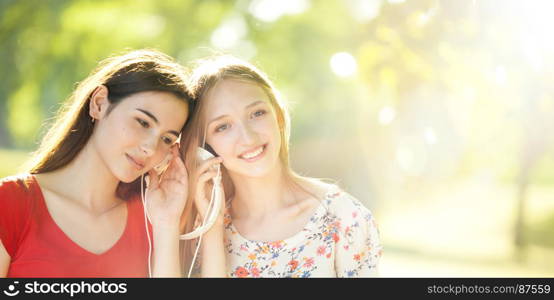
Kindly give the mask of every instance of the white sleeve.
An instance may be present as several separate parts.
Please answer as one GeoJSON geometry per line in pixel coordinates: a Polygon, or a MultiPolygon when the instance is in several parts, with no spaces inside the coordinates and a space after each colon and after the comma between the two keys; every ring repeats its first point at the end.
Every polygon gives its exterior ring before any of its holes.
{"type": "Polygon", "coordinates": [[[362,205],[359,201],[348,195],[348,196],[338,200],[348,202],[347,208],[341,213],[342,224],[339,237],[336,246],[335,266],[337,277],[374,277],[378,276],[378,262],[382,253],[382,249],[379,238],[379,231],[375,220],[369,210],[362,205]]]}

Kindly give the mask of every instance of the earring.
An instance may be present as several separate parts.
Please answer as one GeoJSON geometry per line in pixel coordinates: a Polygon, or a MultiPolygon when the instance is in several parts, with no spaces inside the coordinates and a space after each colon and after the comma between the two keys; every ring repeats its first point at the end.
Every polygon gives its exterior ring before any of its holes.
{"type": "Polygon", "coordinates": [[[94,117],[91,117],[91,121],[94,125],[95,119],[94,117]]]}

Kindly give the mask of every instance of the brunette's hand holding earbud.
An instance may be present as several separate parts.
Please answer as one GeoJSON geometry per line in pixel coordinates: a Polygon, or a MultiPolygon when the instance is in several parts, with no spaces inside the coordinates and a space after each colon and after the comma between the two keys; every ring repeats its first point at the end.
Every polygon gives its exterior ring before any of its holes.
{"type": "Polygon", "coordinates": [[[212,191],[214,184],[214,180],[218,180],[221,187],[220,197],[222,198],[220,211],[214,226],[221,225],[223,224],[225,205],[225,196],[220,176],[217,177],[218,173],[217,168],[221,168],[222,158],[218,157],[214,157],[204,161],[201,163],[196,171],[195,178],[196,185],[194,193],[195,197],[195,204],[199,214],[196,224],[205,219],[211,198],[212,191]]]}
{"type": "Polygon", "coordinates": [[[160,178],[154,169],[148,172],[149,178],[149,182],[146,194],[147,200],[147,213],[153,226],[169,226],[171,227],[178,226],[182,212],[185,206],[188,193],[188,174],[184,164],[180,157],[177,144],[170,149],[172,157],[167,168],[160,178]]]}

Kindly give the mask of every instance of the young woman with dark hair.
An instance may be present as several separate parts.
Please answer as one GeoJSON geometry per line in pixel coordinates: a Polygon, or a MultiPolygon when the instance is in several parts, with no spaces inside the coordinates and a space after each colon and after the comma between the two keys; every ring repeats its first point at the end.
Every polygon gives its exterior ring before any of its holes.
{"type": "Polygon", "coordinates": [[[185,85],[185,71],[167,55],[153,50],[138,50],[104,60],[92,74],[79,84],[66,104],[61,108],[53,125],[44,137],[38,150],[33,156],[25,173],[0,180],[0,276],[17,277],[149,277],[150,251],[153,246],[151,276],[174,277],[181,276],[179,268],[179,224],[188,189],[186,169],[178,154],[178,140],[188,118],[192,102],[185,85]],[[145,174],[150,175],[150,184],[146,197],[149,223],[145,217],[140,188],[145,174]],[[152,168],[169,158],[169,165],[161,177],[152,168]]]}

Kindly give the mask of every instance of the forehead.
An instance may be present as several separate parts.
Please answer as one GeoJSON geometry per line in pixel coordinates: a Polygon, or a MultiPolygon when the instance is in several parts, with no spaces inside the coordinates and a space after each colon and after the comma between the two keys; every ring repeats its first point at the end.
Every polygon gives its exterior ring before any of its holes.
{"type": "Polygon", "coordinates": [[[253,82],[234,79],[224,79],[216,84],[209,92],[205,100],[207,100],[207,105],[208,115],[212,115],[231,110],[242,110],[246,106],[256,101],[263,101],[269,104],[269,98],[261,86],[253,82]]]}
{"type": "Polygon", "coordinates": [[[139,109],[146,110],[154,115],[159,120],[160,124],[165,123],[178,127],[179,123],[184,123],[188,114],[188,106],[186,102],[171,93],[156,91],[146,91],[133,94],[124,99],[114,108],[114,112],[117,111],[120,113],[128,113],[135,112],[139,109]],[[172,124],[177,122],[177,125],[172,124]]]}
{"type": "Polygon", "coordinates": [[[175,107],[179,106],[186,105],[185,101],[180,99],[172,93],[160,91],[145,91],[132,94],[124,98],[117,106],[135,106],[139,105],[143,107],[155,108],[158,107],[171,106],[175,107]]]}

